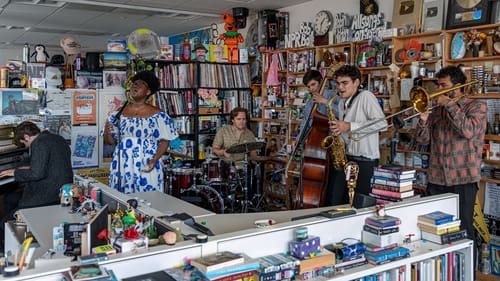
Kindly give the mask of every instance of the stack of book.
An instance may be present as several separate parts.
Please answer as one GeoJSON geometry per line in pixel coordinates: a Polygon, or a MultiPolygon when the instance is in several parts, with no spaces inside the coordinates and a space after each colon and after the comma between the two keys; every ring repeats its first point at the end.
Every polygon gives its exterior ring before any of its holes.
{"type": "Polygon", "coordinates": [[[294,280],[307,280],[315,278],[322,276],[328,276],[333,273],[333,268],[335,264],[335,257],[334,253],[328,250],[323,248],[318,252],[307,258],[299,260],[299,271],[294,280]]]}
{"type": "Polygon", "coordinates": [[[399,218],[388,215],[383,216],[371,216],[366,218],[362,233],[362,240],[366,245],[366,250],[365,255],[369,264],[381,264],[405,257],[409,255],[409,249],[397,245],[400,239],[399,228],[401,221],[399,218]]]}
{"type": "Polygon", "coordinates": [[[256,270],[260,269],[260,264],[258,259],[253,259],[243,254],[239,254],[228,251],[221,252],[190,260],[190,264],[195,267],[204,274],[207,280],[228,281],[232,281],[254,276],[256,270]]]}
{"type": "Polygon", "coordinates": [[[445,244],[449,243],[466,238],[467,237],[466,230],[461,230],[460,225],[461,221],[451,214],[446,213],[441,211],[435,211],[428,213],[424,214],[417,217],[417,224],[421,232],[421,239],[429,241],[439,244],[445,244]]]}
{"type": "Polygon", "coordinates": [[[372,189],[370,196],[376,199],[377,204],[384,204],[392,202],[402,201],[403,199],[415,197],[413,186],[415,179],[416,170],[392,165],[387,165],[383,166],[375,167],[373,176],[371,180],[372,185],[372,189]]]}

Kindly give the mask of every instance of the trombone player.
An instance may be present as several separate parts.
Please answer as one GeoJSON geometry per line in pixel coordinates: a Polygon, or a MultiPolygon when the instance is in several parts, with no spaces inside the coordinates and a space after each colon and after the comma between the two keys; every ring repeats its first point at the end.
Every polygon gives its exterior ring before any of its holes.
{"type": "MultiPolygon", "coordinates": [[[[437,106],[421,114],[416,130],[416,141],[423,145],[430,145],[430,151],[431,155],[427,175],[428,180],[427,191],[428,196],[450,192],[459,194],[459,211],[462,229],[466,229],[468,237],[475,241],[473,222],[474,205],[478,188],[478,183],[481,177],[480,170],[484,140],[487,124],[487,107],[484,101],[477,99],[471,99],[464,95],[464,86],[436,97],[437,106]]],[[[441,90],[465,84],[466,76],[458,66],[448,66],[443,68],[436,74],[439,89],[441,90]]],[[[477,245],[473,248],[477,250],[477,245]]]]}

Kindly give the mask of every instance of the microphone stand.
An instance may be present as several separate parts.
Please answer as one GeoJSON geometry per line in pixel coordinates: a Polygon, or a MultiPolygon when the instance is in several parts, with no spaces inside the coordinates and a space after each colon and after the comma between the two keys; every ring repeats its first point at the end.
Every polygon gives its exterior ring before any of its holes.
{"type": "Polygon", "coordinates": [[[121,153],[120,149],[121,139],[121,130],[120,126],[121,120],[121,116],[125,108],[129,103],[128,99],[124,104],[118,112],[116,116],[117,121],[118,119],[117,134],[118,138],[117,139],[117,148],[116,146],[118,157],[118,189],[120,192],[124,192],[124,190],[122,190],[122,184],[121,165],[121,153]]]}

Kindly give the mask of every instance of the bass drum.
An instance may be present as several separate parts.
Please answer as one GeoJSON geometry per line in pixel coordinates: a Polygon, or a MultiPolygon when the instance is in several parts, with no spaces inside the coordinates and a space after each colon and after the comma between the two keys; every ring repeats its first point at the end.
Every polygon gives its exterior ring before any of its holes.
{"type": "Polygon", "coordinates": [[[209,185],[195,185],[188,190],[194,191],[201,200],[197,205],[201,207],[214,212],[220,214],[224,213],[224,201],[220,193],[209,185]]]}

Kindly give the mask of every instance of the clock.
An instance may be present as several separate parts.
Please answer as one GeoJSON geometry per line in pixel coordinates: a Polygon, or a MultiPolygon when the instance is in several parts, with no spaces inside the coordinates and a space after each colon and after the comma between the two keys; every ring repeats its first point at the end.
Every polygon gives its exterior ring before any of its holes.
{"type": "Polygon", "coordinates": [[[314,21],[314,27],[315,35],[318,36],[323,36],[327,34],[331,27],[333,23],[333,19],[332,15],[329,11],[323,10],[318,12],[315,16],[314,21]]]}

